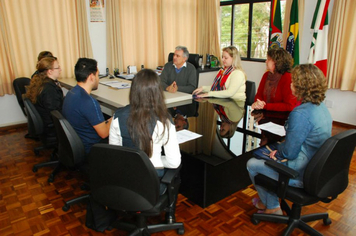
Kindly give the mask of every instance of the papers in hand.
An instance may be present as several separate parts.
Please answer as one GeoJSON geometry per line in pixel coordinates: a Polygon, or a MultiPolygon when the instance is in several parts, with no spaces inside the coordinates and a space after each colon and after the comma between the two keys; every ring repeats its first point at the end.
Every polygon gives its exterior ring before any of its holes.
{"type": "Polygon", "coordinates": [[[101,81],[100,83],[105,85],[119,89],[121,89],[130,88],[131,84],[129,83],[122,82],[118,81],[101,81]]]}
{"type": "Polygon", "coordinates": [[[284,127],[284,126],[276,124],[272,122],[268,122],[260,125],[256,125],[256,127],[260,128],[262,130],[268,131],[268,132],[276,134],[280,136],[285,136],[286,134],[284,127]]]}
{"type": "Polygon", "coordinates": [[[202,135],[192,132],[188,130],[182,129],[184,130],[177,131],[177,136],[178,142],[179,144],[192,140],[196,139],[202,136],[202,135]]]}

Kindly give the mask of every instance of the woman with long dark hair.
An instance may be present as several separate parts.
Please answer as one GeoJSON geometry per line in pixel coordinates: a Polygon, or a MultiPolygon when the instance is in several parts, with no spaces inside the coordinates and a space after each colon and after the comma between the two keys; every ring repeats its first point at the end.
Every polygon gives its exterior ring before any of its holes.
{"type": "MultiPolygon", "coordinates": [[[[109,143],[117,145],[138,148],[145,152],[156,169],[159,177],[164,175],[164,168],[176,168],[180,165],[181,157],[174,124],[172,124],[171,117],[164,102],[164,98],[163,91],[160,85],[160,77],[153,71],[148,69],[144,69],[137,73],[132,82],[129,98],[130,104],[123,108],[117,110],[114,115],[109,134],[109,143]],[[161,155],[161,147],[164,146],[165,155],[161,155]]],[[[165,190],[165,186],[161,186],[161,195],[165,190]]]]}

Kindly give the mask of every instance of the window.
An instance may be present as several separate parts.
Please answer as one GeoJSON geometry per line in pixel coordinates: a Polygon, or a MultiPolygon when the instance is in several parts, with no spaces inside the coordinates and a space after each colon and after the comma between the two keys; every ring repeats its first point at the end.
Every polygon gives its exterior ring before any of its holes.
{"type": "MultiPolygon", "coordinates": [[[[221,15],[220,30],[221,34],[220,36],[221,48],[231,45],[235,45],[240,51],[242,59],[249,60],[265,60],[266,58],[269,42],[269,36],[271,8],[271,0],[220,0],[220,9],[221,15]]],[[[284,16],[285,1],[281,0],[281,15],[284,16]]]]}

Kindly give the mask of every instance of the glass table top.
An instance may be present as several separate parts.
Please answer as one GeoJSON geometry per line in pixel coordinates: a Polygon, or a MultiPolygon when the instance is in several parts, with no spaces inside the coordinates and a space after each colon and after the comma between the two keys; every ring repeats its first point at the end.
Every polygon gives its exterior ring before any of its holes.
{"type": "Polygon", "coordinates": [[[285,112],[251,111],[251,107],[245,105],[245,101],[228,99],[212,98],[200,99],[184,106],[174,107],[169,109],[175,123],[177,130],[186,129],[202,135],[200,138],[180,144],[181,151],[205,159],[212,164],[217,164],[229,159],[238,157],[245,153],[253,150],[268,143],[279,141],[283,137],[258,129],[255,124],[262,124],[270,121],[277,124],[284,125],[289,113],[285,112]]]}

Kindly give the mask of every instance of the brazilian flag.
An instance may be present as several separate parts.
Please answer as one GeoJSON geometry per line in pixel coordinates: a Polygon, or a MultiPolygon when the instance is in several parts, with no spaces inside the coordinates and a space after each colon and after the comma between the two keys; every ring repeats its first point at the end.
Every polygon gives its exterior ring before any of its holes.
{"type": "Polygon", "coordinates": [[[298,0],[293,0],[293,1],[290,14],[290,23],[289,32],[287,40],[286,49],[292,56],[294,60],[294,66],[299,64],[299,32],[298,13],[298,0]]]}

